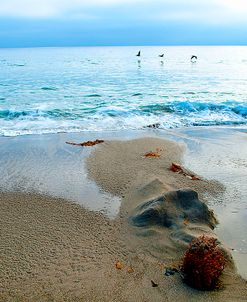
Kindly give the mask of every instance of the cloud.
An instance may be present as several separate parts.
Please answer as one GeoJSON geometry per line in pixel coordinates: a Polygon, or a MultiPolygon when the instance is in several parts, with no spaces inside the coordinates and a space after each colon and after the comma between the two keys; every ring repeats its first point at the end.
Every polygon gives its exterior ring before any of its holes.
{"type": "Polygon", "coordinates": [[[129,0],[8,0],[0,0],[0,47],[51,46],[102,45],[157,45],[220,44],[246,44],[247,24],[246,16],[247,10],[247,0],[129,0]]]}
{"type": "Polygon", "coordinates": [[[220,5],[224,8],[230,12],[237,13],[242,14],[240,15],[246,14],[247,10],[247,4],[246,0],[218,0],[220,5]]]}
{"type": "Polygon", "coordinates": [[[73,11],[78,13],[78,10],[89,9],[87,8],[98,7],[113,6],[121,4],[136,3],[146,2],[146,0],[84,0],[1,0],[0,5],[0,15],[4,16],[25,17],[31,17],[35,18],[40,17],[57,17],[73,11]]]}
{"type": "Polygon", "coordinates": [[[9,17],[34,18],[46,18],[55,19],[64,18],[96,19],[109,19],[117,17],[121,20],[128,20],[133,11],[137,13],[132,18],[147,20],[157,21],[188,21],[216,23],[224,22],[233,22],[245,19],[247,11],[247,0],[156,0],[0,0],[0,16],[9,17]]]}
{"type": "Polygon", "coordinates": [[[218,25],[223,26],[229,24],[246,23],[247,5],[247,0],[204,0],[200,1],[196,0],[190,0],[186,1],[182,0],[174,0],[172,3],[169,1],[160,2],[160,9],[150,10],[147,18],[152,20],[154,22],[182,22],[199,24],[218,25]]]}

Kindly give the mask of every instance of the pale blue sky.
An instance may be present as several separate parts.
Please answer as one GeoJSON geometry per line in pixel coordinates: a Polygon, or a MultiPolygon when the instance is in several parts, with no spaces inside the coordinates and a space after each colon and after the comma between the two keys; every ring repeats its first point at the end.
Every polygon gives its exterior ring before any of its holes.
{"type": "Polygon", "coordinates": [[[59,46],[116,45],[226,45],[247,45],[247,0],[241,0],[121,0],[14,0],[0,0],[0,47],[59,46]]]}

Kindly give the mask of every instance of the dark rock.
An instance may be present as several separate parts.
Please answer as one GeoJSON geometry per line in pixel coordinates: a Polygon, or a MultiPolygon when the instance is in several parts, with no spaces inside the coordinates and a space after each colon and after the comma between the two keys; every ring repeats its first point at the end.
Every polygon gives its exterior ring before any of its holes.
{"type": "Polygon", "coordinates": [[[164,271],[165,276],[169,276],[174,275],[177,271],[178,273],[178,269],[174,268],[166,268],[165,273],[164,271]]]}
{"type": "Polygon", "coordinates": [[[184,190],[171,191],[161,196],[152,200],[146,202],[136,208],[135,213],[130,219],[131,223],[136,226],[141,227],[153,225],[157,225],[175,229],[177,228],[184,227],[185,220],[191,223],[200,223],[208,225],[213,230],[217,222],[217,221],[212,211],[208,209],[207,205],[199,200],[197,192],[190,189],[182,189],[184,190]]]}
{"type": "Polygon", "coordinates": [[[147,125],[146,128],[152,128],[156,129],[160,127],[160,123],[155,123],[153,124],[147,125]]]}

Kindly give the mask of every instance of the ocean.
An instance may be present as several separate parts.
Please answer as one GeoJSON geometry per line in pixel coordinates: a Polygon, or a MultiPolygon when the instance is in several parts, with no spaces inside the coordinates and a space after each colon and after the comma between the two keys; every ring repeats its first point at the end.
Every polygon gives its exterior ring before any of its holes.
{"type": "Polygon", "coordinates": [[[229,125],[247,125],[247,47],[229,46],[225,47],[143,47],[87,47],[0,49],[0,136],[14,136],[32,134],[91,131],[111,131],[129,129],[145,129],[148,125],[156,124],[161,129],[202,126],[229,125]],[[190,61],[191,55],[195,55],[199,58],[195,64],[190,61]],[[141,58],[135,55],[141,49],[141,58]],[[157,55],[164,53],[163,60],[157,55]]]}

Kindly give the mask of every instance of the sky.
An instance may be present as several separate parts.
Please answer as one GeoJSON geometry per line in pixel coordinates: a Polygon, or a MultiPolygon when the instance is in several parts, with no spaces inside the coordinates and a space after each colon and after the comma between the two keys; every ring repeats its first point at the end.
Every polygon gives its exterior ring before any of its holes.
{"type": "Polygon", "coordinates": [[[0,47],[34,47],[57,46],[78,46],[149,45],[247,45],[247,0],[126,0],[0,0],[0,47]]]}

